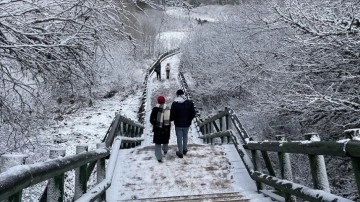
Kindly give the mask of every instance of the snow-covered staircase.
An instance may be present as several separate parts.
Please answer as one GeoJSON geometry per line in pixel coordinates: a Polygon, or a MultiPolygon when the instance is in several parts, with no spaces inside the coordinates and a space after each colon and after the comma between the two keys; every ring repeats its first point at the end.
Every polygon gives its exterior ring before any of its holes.
{"type": "MultiPolygon", "coordinates": [[[[272,201],[271,199],[254,191],[250,192],[237,186],[234,169],[239,170],[240,168],[231,159],[228,155],[230,145],[225,146],[214,145],[190,144],[188,154],[181,159],[175,155],[176,149],[176,145],[170,145],[168,153],[163,158],[163,163],[159,163],[156,159],[154,153],[154,146],[147,146],[121,150],[118,158],[118,162],[113,179],[113,182],[107,193],[107,202],[118,201],[260,201],[272,201]]],[[[242,182],[243,187],[252,186],[247,179],[242,182]]]]}

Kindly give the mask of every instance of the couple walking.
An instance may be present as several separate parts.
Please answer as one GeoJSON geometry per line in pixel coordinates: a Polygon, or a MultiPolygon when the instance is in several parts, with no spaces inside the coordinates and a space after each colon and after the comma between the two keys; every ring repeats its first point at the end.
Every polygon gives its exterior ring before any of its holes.
{"type": "Polygon", "coordinates": [[[170,122],[173,121],[175,126],[175,130],[177,138],[177,149],[176,154],[179,158],[183,158],[183,155],[186,155],[188,151],[187,145],[188,137],[188,132],[192,121],[196,114],[193,102],[190,100],[188,100],[184,94],[183,90],[179,89],[176,93],[176,97],[170,107],[165,104],[165,99],[163,96],[159,96],[157,99],[158,104],[153,108],[150,117],[150,122],[153,126],[153,130],[154,134],[153,139],[153,143],[155,143],[155,155],[158,161],[162,163],[162,150],[166,154],[168,150],[168,146],[170,137],[170,132],[171,126],[170,122]]]}
{"type": "MultiPolygon", "coordinates": [[[[157,80],[160,80],[161,82],[161,63],[159,62],[157,62],[154,67],[155,67],[154,70],[156,72],[156,76],[157,80]]],[[[166,78],[169,79],[170,70],[171,66],[170,68],[170,63],[167,63],[165,67],[166,73],[166,78]]]]}

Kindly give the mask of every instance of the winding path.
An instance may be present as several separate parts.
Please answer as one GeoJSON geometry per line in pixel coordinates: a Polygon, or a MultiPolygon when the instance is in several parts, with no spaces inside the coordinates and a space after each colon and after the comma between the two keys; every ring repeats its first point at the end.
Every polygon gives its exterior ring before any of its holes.
{"type": "MultiPolygon", "coordinates": [[[[233,145],[212,145],[202,144],[194,124],[192,124],[189,133],[189,152],[182,160],[175,155],[176,149],[176,136],[173,124],[172,127],[168,154],[164,157],[164,163],[160,163],[155,159],[154,150],[152,127],[149,122],[149,118],[152,108],[156,103],[156,99],[158,95],[163,95],[166,99],[166,104],[171,105],[176,91],[181,87],[177,76],[180,54],[178,54],[166,59],[162,63],[163,68],[168,61],[172,67],[170,79],[165,79],[165,72],[162,68],[162,81],[156,80],[156,76],[152,75],[149,79],[145,120],[144,140],[141,146],[134,148],[121,150],[117,162],[118,162],[111,186],[107,192],[107,201],[124,201],[134,199],[140,199],[166,197],[210,194],[221,193],[230,193],[237,192],[248,197],[252,195],[259,199],[255,185],[248,175],[245,168],[235,150],[233,145]]],[[[261,201],[265,201],[263,197],[261,201]]]]}

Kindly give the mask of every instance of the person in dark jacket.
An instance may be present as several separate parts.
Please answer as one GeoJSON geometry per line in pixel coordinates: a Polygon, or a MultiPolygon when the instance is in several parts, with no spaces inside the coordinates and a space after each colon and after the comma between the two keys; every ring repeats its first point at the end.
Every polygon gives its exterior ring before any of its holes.
{"type": "Polygon", "coordinates": [[[153,126],[153,130],[154,134],[153,139],[153,143],[155,143],[155,155],[157,159],[161,164],[162,161],[162,153],[161,149],[163,150],[164,154],[166,154],[168,150],[168,146],[170,137],[170,130],[171,126],[170,121],[170,108],[165,103],[165,98],[162,96],[158,96],[157,100],[158,104],[153,108],[150,117],[150,122],[153,126]]]}
{"type": "Polygon", "coordinates": [[[196,113],[193,102],[185,97],[183,90],[179,89],[176,93],[177,97],[174,100],[171,106],[170,116],[170,120],[174,122],[176,135],[177,137],[177,144],[178,150],[176,154],[179,158],[183,158],[183,155],[186,155],[188,151],[187,145],[189,128],[196,113]]]}
{"type": "Polygon", "coordinates": [[[154,69],[156,73],[157,79],[158,80],[162,81],[161,80],[161,63],[159,62],[157,62],[155,66],[155,69],[154,69]]]}

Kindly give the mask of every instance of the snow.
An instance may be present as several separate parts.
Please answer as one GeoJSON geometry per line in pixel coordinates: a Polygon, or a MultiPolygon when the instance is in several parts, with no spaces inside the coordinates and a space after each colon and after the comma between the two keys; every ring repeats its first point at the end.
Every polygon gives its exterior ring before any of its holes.
{"type": "MultiPolygon", "coordinates": [[[[149,121],[150,112],[155,104],[157,96],[161,95],[165,97],[166,103],[170,105],[175,96],[175,92],[180,88],[180,82],[178,76],[178,70],[181,54],[177,54],[162,61],[162,70],[161,81],[156,80],[156,76],[154,74],[149,77],[145,111],[144,134],[144,140],[141,146],[133,149],[126,149],[120,150],[111,186],[107,192],[107,202],[143,198],[147,198],[171,196],[177,196],[213,193],[236,192],[242,193],[243,195],[256,194],[256,186],[249,176],[242,162],[233,145],[222,145],[224,146],[202,144],[202,140],[198,136],[195,123],[192,124],[189,131],[189,152],[182,160],[175,155],[177,149],[176,144],[176,137],[173,124],[172,127],[168,153],[163,158],[164,163],[160,163],[156,160],[154,152],[154,144],[152,144],[152,127],[149,121]],[[164,65],[169,62],[171,66],[170,79],[165,78],[164,65]]],[[[168,32],[160,36],[168,38],[165,40],[160,40],[165,44],[162,46],[175,49],[174,42],[180,43],[187,34],[179,34],[179,32],[168,32]]]]}
{"type": "MultiPolygon", "coordinates": [[[[180,87],[178,76],[181,53],[162,60],[162,80],[157,82],[155,74],[149,77],[145,118],[143,140],[142,145],[132,149],[123,149],[118,152],[116,166],[108,161],[108,166],[115,167],[111,185],[107,192],[107,201],[110,202],[124,199],[169,196],[189,195],[209,193],[232,192],[238,192],[243,195],[257,195],[255,183],[249,176],[238,154],[233,145],[211,145],[203,144],[201,139],[197,138],[198,133],[194,122],[189,131],[189,154],[182,159],[176,157],[176,138],[173,124],[172,128],[168,154],[164,158],[164,163],[159,163],[155,158],[152,140],[152,128],[149,122],[150,111],[156,103],[156,96],[163,95],[166,99],[166,103],[171,104],[176,92],[180,87]],[[166,63],[171,63],[170,79],[166,79],[164,67],[166,63]]],[[[66,156],[76,154],[76,145],[89,145],[89,151],[96,149],[96,144],[101,142],[117,112],[132,120],[137,121],[137,111],[141,103],[142,89],[138,89],[136,93],[129,95],[120,92],[112,98],[93,101],[94,105],[76,113],[64,116],[62,120],[44,130],[41,136],[49,143],[45,146],[66,150],[66,156]]],[[[184,32],[174,31],[169,31],[160,35],[163,40],[163,46],[172,49],[177,48],[183,39],[187,37],[186,30],[184,32]]],[[[64,199],[70,202],[73,190],[66,190],[68,197],[64,199]]],[[[168,15],[179,15],[172,9],[168,9],[168,15]]],[[[30,200],[37,200],[38,192],[30,200]]],[[[202,19],[213,20],[196,15],[202,19]]],[[[261,201],[255,197],[252,201],[261,201]]],[[[74,174],[69,174],[70,179],[74,174]]]]}

